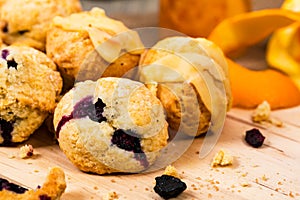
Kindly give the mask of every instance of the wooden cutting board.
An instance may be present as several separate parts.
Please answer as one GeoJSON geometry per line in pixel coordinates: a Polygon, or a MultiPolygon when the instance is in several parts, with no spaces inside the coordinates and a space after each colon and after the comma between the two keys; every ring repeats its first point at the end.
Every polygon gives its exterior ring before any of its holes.
{"type": "MultiPolygon", "coordinates": [[[[199,159],[199,150],[203,141],[204,137],[197,138],[180,159],[173,163],[178,170],[187,186],[187,190],[176,199],[248,199],[269,200],[300,199],[300,107],[295,108],[273,111],[272,116],[282,121],[284,126],[280,128],[269,124],[255,124],[251,122],[251,116],[252,110],[233,109],[229,112],[220,138],[210,154],[203,159],[199,159]],[[265,143],[261,148],[256,149],[246,144],[243,139],[246,130],[258,127],[266,138],[265,143]],[[234,157],[234,162],[232,166],[211,168],[211,162],[214,156],[220,149],[227,149],[234,157]]],[[[143,174],[121,175],[107,175],[103,176],[83,173],[73,166],[60,150],[50,134],[43,126],[25,144],[32,144],[35,150],[35,156],[29,159],[11,158],[12,155],[18,155],[19,149],[15,147],[0,147],[0,177],[4,177],[31,188],[35,188],[43,183],[47,174],[49,166],[59,166],[63,168],[66,174],[67,188],[61,200],[78,200],[101,199],[110,192],[116,192],[120,199],[161,199],[153,190],[156,176],[162,175],[163,170],[143,174]]]]}

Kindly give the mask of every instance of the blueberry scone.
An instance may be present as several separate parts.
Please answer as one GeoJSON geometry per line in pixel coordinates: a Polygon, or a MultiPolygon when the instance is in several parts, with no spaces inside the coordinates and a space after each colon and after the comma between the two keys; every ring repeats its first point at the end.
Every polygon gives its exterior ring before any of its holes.
{"type": "Polygon", "coordinates": [[[228,75],[227,63],[221,50],[214,43],[202,38],[176,37],[170,37],[160,41],[156,44],[143,55],[140,64],[139,77],[140,81],[145,83],[157,96],[161,101],[167,113],[167,120],[171,129],[175,133],[179,131],[192,136],[197,136],[206,132],[213,125],[220,130],[222,123],[218,124],[216,118],[221,116],[225,117],[225,113],[231,107],[231,93],[228,75]],[[212,123],[212,113],[214,113],[214,123],[212,123]]]}
{"type": "Polygon", "coordinates": [[[123,77],[132,78],[136,71],[140,56],[144,48],[137,32],[130,30],[121,22],[110,18],[106,16],[105,11],[99,8],[94,8],[88,11],[73,14],[67,17],[55,17],[50,30],[47,35],[47,41],[46,50],[47,54],[58,66],[63,77],[66,88],[73,86],[75,81],[92,80],[96,80],[101,77],[123,77]]]}
{"type": "Polygon", "coordinates": [[[58,71],[56,71],[56,64],[43,53],[30,47],[12,46],[1,48],[0,69],[0,123],[0,144],[8,145],[8,144],[21,142],[27,139],[43,122],[50,112],[52,114],[57,103],[57,99],[61,91],[62,85],[62,79],[58,71]]]}
{"type": "Polygon", "coordinates": [[[58,16],[67,16],[75,12],[81,11],[81,5],[79,0],[32,0],[28,1],[20,0],[16,0],[10,1],[7,0],[0,2],[0,25],[3,33],[2,37],[5,44],[25,44],[43,51],[45,50],[46,33],[47,33],[49,26],[53,17],[58,16]]]}
{"type": "Polygon", "coordinates": [[[98,79],[97,82],[91,81],[79,82],[67,93],[63,97],[56,107],[54,115],[54,125],[59,143],[60,147],[66,155],[77,167],[83,171],[101,174],[117,172],[129,172],[131,173],[143,171],[152,165],[159,155],[161,149],[167,145],[168,133],[168,125],[165,119],[163,108],[160,102],[142,83],[124,78],[107,77],[98,79]]]}
{"type": "Polygon", "coordinates": [[[57,167],[52,167],[49,172],[45,182],[44,182],[43,186],[38,186],[38,188],[34,190],[25,188],[16,184],[12,183],[5,179],[1,178],[0,179],[0,199],[11,200],[59,200],[61,196],[64,192],[66,188],[66,184],[64,171],[61,168],[57,167]]]}

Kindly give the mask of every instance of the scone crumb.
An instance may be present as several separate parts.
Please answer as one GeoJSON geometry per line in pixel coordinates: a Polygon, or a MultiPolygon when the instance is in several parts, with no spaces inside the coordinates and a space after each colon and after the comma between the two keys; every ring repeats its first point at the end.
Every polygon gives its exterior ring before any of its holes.
{"type": "Polygon", "coordinates": [[[9,159],[13,159],[17,157],[16,156],[15,154],[9,154],[8,157],[9,159]]]}
{"type": "Polygon", "coordinates": [[[291,192],[289,192],[289,196],[293,198],[295,197],[293,193],[291,192]]]}
{"type": "Polygon", "coordinates": [[[217,153],[216,153],[215,157],[214,157],[212,162],[211,165],[213,167],[222,166],[220,167],[232,165],[233,163],[233,156],[226,150],[222,149],[217,153]]]}
{"type": "Polygon", "coordinates": [[[267,175],[264,175],[260,178],[264,181],[267,181],[269,179],[265,176],[267,175]]]}
{"type": "Polygon", "coordinates": [[[247,182],[242,182],[239,184],[243,187],[249,187],[251,185],[247,182]]]}
{"type": "Polygon", "coordinates": [[[272,117],[271,116],[271,109],[270,105],[267,101],[263,101],[260,105],[258,105],[256,109],[254,111],[252,115],[252,121],[257,123],[261,123],[266,122],[270,123],[278,127],[282,127],[283,125],[283,123],[279,120],[272,117]]]}
{"type": "Polygon", "coordinates": [[[20,150],[19,154],[20,158],[24,159],[27,158],[32,157],[34,153],[33,152],[34,150],[32,145],[27,145],[27,144],[23,146],[20,148],[20,150]]]}
{"type": "Polygon", "coordinates": [[[119,198],[118,194],[114,191],[112,191],[108,193],[104,196],[103,197],[102,199],[105,200],[115,200],[119,199],[119,198]]]}
{"type": "Polygon", "coordinates": [[[169,165],[170,166],[167,166],[163,174],[166,175],[172,176],[180,179],[181,178],[178,172],[177,173],[177,169],[173,166],[169,165]]]}
{"type": "Polygon", "coordinates": [[[256,109],[254,111],[252,115],[252,118],[253,122],[259,122],[259,123],[263,121],[268,121],[269,118],[271,113],[271,109],[270,105],[267,101],[263,101],[262,103],[258,105],[256,109]]]}

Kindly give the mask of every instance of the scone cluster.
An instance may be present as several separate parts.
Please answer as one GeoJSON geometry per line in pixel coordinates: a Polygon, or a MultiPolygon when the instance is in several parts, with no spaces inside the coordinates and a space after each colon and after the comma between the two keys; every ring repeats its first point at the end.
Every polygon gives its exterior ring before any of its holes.
{"type": "Polygon", "coordinates": [[[213,114],[229,109],[231,104],[231,97],[228,79],[227,64],[220,49],[206,39],[185,37],[171,37],[163,39],[151,48],[146,49],[138,33],[126,27],[122,22],[107,17],[104,10],[100,8],[94,8],[89,11],[82,11],[79,0],[51,0],[45,1],[35,0],[25,1],[21,0],[13,1],[0,1],[0,24],[2,45],[0,63],[0,144],[7,145],[24,141],[41,125],[48,116],[53,117],[53,125],[59,145],[70,161],[82,171],[100,174],[119,172],[136,173],[147,169],[154,164],[163,149],[167,147],[169,141],[179,132],[191,136],[197,136],[207,131],[210,127],[213,114]]]}

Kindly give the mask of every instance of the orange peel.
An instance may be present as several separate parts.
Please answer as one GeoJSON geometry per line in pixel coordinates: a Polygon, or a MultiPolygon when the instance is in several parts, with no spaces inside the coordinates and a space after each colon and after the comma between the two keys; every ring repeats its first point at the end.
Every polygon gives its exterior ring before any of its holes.
{"type": "Polygon", "coordinates": [[[297,21],[300,21],[300,14],[296,13],[292,11],[281,9],[265,9],[256,11],[244,13],[228,18],[219,23],[211,33],[208,38],[220,47],[226,55],[231,55],[240,50],[255,44],[263,40],[273,32],[278,29],[292,24],[297,21]]]}
{"type": "MultiPolygon", "coordinates": [[[[266,55],[267,63],[272,67],[280,70],[287,74],[292,79],[300,90],[300,22],[296,22],[286,27],[280,29],[274,32],[270,39],[268,43],[267,51],[266,55]]],[[[282,10],[289,10],[294,12],[300,14],[300,0],[286,0],[282,5],[282,10]]]]}
{"type": "Polygon", "coordinates": [[[298,89],[289,77],[275,70],[271,69],[264,70],[260,71],[256,71],[248,69],[229,59],[227,59],[229,70],[229,74],[231,85],[232,94],[233,100],[233,106],[237,107],[248,108],[255,108],[264,101],[266,101],[271,105],[271,109],[275,109],[286,108],[296,106],[300,104],[300,92],[298,89]]]}

